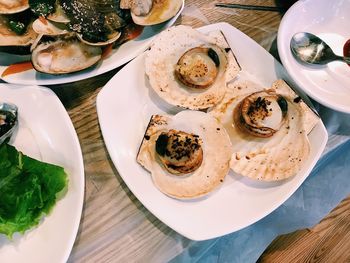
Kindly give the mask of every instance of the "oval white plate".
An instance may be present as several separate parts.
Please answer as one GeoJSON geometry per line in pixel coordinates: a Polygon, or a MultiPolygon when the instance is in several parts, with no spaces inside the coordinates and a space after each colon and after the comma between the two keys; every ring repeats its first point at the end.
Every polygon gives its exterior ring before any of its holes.
{"type": "MultiPolygon", "coordinates": [[[[171,108],[165,108],[161,101],[151,91],[144,70],[144,55],[141,55],[127,65],[110,80],[97,96],[97,109],[101,130],[109,153],[121,176],[130,189],[143,204],[148,209],[163,222],[181,234],[193,240],[204,240],[224,235],[243,228],[257,221],[270,213],[285,201],[302,183],[309,174],[324,149],[327,138],[327,134],[321,120],[309,135],[311,146],[310,157],[297,175],[286,182],[269,183],[259,182],[230,173],[220,188],[201,200],[183,201],[172,199],[161,193],[153,184],[150,174],[136,162],[136,155],[151,115],[165,113],[172,114],[176,111],[175,107],[171,108]]],[[[225,22],[202,27],[200,31],[207,32],[215,30],[222,30],[227,40],[243,70],[254,74],[263,86],[269,86],[278,78],[288,79],[282,66],[264,49],[243,33],[225,22]]]]}
{"type": "Polygon", "coordinates": [[[79,226],[84,196],[84,169],[81,149],[78,138],[71,121],[65,109],[55,93],[48,89],[34,86],[24,86],[0,84],[0,97],[1,101],[11,102],[17,105],[19,110],[19,129],[10,142],[25,154],[40,160],[63,166],[69,178],[68,190],[64,197],[59,200],[49,215],[45,216],[39,225],[23,235],[16,233],[13,240],[9,241],[5,236],[0,234],[0,262],[6,263],[35,262],[66,262],[72,248],[79,226]]]}
{"type": "MultiPolygon", "coordinates": [[[[1,78],[8,83],[24,85],[50,85],[68,83],[90,78],[104,73],[116,68],[126,63],[146,50],[155,35],[174,24],[176,20],[181,13],[184,7],[184,0],[181,9],[175,17],[168,21],[159,25],[145,27],[141,35],[135,39],[125,43],[118,48],[113,50],[112,54],[100,62],[95,66],[79,72],[61,75],[55,75],[45,74],[38,72],[33,69],[19,73],[6,76],[1,78]]],[[[0,76],[7,66],[13,63],[30,60],[30,56],[18,56],[0,52],[0,76]]]]}
{"type": "Polygon", "coordinates": [[[328,107],[343,112],[350,113],[350,67],[344,63],[340,62],[332,62],[325,66],[306,67],[300,64],[294,59],[290,50],[290,40],[295,33],[304,31],[312,33],[320,37],[329,44],[336,54],[343,55],[343,46],[350,37],[350,33],[348,25],[350,24],[350,0],[331,1],[327,0],[300,0],[291,7],[282,19],[278,33],[278,49],[281,60],[290,75],[294,80],[309,96],[328,107]]]}

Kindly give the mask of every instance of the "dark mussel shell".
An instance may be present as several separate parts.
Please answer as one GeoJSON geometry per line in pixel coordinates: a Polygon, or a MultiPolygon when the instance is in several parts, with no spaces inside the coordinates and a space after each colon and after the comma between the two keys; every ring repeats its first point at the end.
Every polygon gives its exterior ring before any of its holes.
{"type": "Polygon", "coordinates": [[[0,144],[1,144],[11,137],[14,131],[18,124],[18,109],[16,105],[9,103],[1,103],[0,101],[0,144]]]}

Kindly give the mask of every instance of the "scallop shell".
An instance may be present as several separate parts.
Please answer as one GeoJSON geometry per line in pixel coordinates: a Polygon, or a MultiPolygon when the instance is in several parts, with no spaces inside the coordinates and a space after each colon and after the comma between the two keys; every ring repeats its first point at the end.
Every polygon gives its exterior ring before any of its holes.
{"type": "Polygon", "coordinates": [[[188,26],[177,26],[164,31],[154,40],[150,50],[146,52],[145,65],[145,69],[151,86],[156,93],[169,104],[177,106],[196,110],[199,109],[206,109],[213,106],[222,99],[226,91],[226,83],[234,78],[241,69],[235,58],[226,41],[221,31],[214,31],[207,35],[200,32],[188,26]],[[221,59],[226,63],[220,63],[219,73],[214,83],[208,88],[201,90],[194,90],[186,87],[177,80],[174,73],[175,67],[180,57],[188,50],[197,46],[210,47],[220,51],[216,52],[222,54],[221,59]]]}
{"type": "Polygon", "coordinates": [[[183,111],[174,116],[153,115],[148,126],[137,156],[137,162],[151,172],[153,182],[158,189],[165,194],[172,197],[182,199],[196,198],[207,194],[215,189],[223,181],[229,170],[229,162],[231,154],[231,145],[230,140],[224,128],[216,119],[205,113],[197,111],[183,111]],[[162,132],[171,129],[179,130],[181,131],[198,135],[202,139],[203,159],[201,166],[196,170],[189,174],[180,176],[171,174],[158,162],[155,150],[155,144],[158,137],[162,132]]]}
{"type": "Polygon", "coordinates": [[[237,80],[229,84],[229,88],[227,93],[222,101],[217,106],[213,108],[210,114],[218,119],[225,127],[231,139],[233,152],[230,164],[232,170],[237,173],[258,180],[273,181],[285,179],[295,175],[301,168],[303,164],[308,158],[310,149],[308,134],[320,119],[314,113],[302,100],[295,102],[295,100],[298,96],[292,90],[283,80],[276,81],[272,86],[276,93],[282,95],[286,100],[288,104],[288,110],[285,121],[281,127],[272,137],[264,138],[255,137],[248,134],[244,134],[238,130],[233,121],[233,111],[238,104],[247,96],[257,91],[264,90],[264,88],[252,82],[245,80],[237,80]]]}

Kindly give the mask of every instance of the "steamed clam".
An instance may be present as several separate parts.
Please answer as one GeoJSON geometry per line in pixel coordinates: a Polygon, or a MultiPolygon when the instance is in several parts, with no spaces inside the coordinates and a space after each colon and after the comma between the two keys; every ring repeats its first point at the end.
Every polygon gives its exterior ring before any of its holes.
{"type": "Polygon", "coordinates": [[[109,46],[115,47],[139,35],[142,31],[143,26],[138,26],[133,22],[131,13],[144,19],[150,15],[154,18],[154,11],[158,14],[153,24],[159,23],[174,16],[181,7],[182,1],[173,1],[149,0],[145,1],[105,0],[98,1],[92,0],[38,0],[34,1],[22,0],[0,0],[0,45],[2,51],[14,53],[25,53],[32,52],[31,62],[36,70],[44,73],[55,74],[63,74],[85,69],[95,64],[100,60],[103,49],[109,46]],[[130,6],[125,9],[125,2],[131,2],[130,6]],[[168,14],[166,18],[163,14],[163,11],[168,14]],[[168,11],[173,8],[170,15],[168,11]]]}
{"type": "Polygon", "coordinates": [[[173,17],[178,13],[181,8],[183,1],[181,0],[121,0],[120,4],[121,8],[131,9],[131,14],[133,21],[137,24],[146,26],[158,24],[166,21],[173,17]]]}
{"type": "Polygon", "coordinates": [[[32,55],[32,63],[35,69],[40,72],[54,74],[62,74],[79,71],[89,67],[97,63],[101,58],[102,51],[100,47],[96,47],[87,45],[75,39],[63,40],[64,39],[50,42],[44,42],[40,44],[33,50],[32,55]]]}
{"type": "Polygon", "coordinates": [[[9,103],[0,103],[0,144],[2,144],[6,139],[10,138],[14,131],[18,123],[18,114],[17,112],[18,110],[16,105],[9,103]]]}

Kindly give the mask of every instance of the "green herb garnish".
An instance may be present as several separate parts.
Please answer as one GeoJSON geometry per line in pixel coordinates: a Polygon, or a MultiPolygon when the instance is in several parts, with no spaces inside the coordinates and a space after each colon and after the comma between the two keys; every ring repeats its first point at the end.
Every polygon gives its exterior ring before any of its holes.
{"type": "Polygon", "coordinates": [[[39,16],[46,16],[49,14],[54,12],[55,10],[55,6],[56,0],[29,0],[29,6],[33,13],[39,16]]]}
{"type": "Polygon", "coordinates": [[[4,234],[11,238],[15,232],[23,233],[27,230],[39,224],[40,220],[43,215],[48,214],[56,203],[58,193],[62,192],[67,187],[67,176],[63,168],[55,165],[42,162],[29,157],[16,150],[16,148],[7,144],[2,144],[0,147],[0,233],[4,234]]]}

